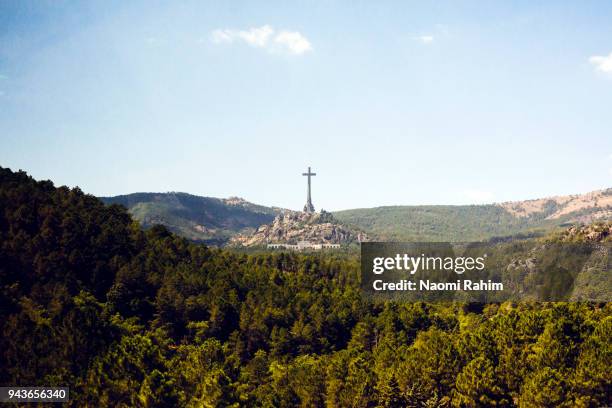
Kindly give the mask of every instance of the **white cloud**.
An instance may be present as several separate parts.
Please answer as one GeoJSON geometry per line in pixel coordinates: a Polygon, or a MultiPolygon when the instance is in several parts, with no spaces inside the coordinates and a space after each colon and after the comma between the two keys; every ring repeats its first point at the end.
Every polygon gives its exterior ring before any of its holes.
{"type": "Polygon", "coordinates": [[[243,41],[252,46],[257,47],[265,47],[269,42],[270,38],[274,32],[274,29],[268,25],[264,25],[264,26],[247,30],[234,30],[228,29],[220,30],[220,29],[212,31],[212,41],[217,44],[224,43],[232,43],[239,40],[243,41]]]}
{"type": "Polygon", "coordinates": [[[475,203],[492,203],[494,195],[492,192],[470,189],[464,191],[464,195],[471,201],[475,203]]]}
{"type": "Polygon", "coordinates": [[[220,29],[214,30],[211,35],[212,43],[219,44],[225,43],[230,44],[236,42],[243,42],[253,47],[265,49],[272,52],[286,52],[290,54],[299,55],[313,50],[312,46],[308,39],[300,33],[296,31],[287,31],[283,30],[278,32],[269,25],[253,28],[246,30],[220,29]]]}
{"type": "Polygon", "coordinates": [[[430,44],[434,42],[434,37],[431,35],[422,35],[415,38],[418,40],[422,43],[428,45],[426,44],[430,44]]]}
{"type": "Polygon", "coordinates": [[[271,36],[275,32],[270,26],[266,25],[259,28],[254,28],[250,30],[246,31],[239,31],[238,36],[250,45],[257,47],[263,47],[267,45],[271,36]]]}
{"type": "Polygon", "coordinates": [[[595,69],[601,72],[612,74],[612,52],[607,56],[593,56],[589,58],[589,62],[597,68],[595,69]]]}
{"type": "Polygon", "coordinates": [[[299,55],[304,53],[308,51],[312,51],[312,47],[310,42],[302,35],[299,32],[281,31],[276,37],[274,41],[278,44],[287,48],[291,53],[299,55]]]}

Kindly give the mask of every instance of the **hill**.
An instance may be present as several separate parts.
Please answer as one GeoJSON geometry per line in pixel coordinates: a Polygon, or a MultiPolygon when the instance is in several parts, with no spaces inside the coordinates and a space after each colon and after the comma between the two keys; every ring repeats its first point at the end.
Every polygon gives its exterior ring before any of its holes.
{"type": "Polygon", "coordinates": [[[300,241],[309,241],[317,243],[336,244],[346,245],[363,241],[367,239],[366,234],[353,228],[349,228],[337,221],[331,213],[323,211],[319,213],[312,213],[285,211],[276,217],[272,223],[262,225],[253,234],[238,234],[230,240],[231,245],[251,247],[263,246],[269,243],[278,243],[295,244],[300,241]]]}
{"type": "Polygon", "coordinates": [[[263,224],[271,222],[281,209],[260,206],[236,197],[224,199],[197,196],[185,193],[175,192],[168,193],[136,193],[111,197],[100,197],[102,201],[108,204],[119,204],[124,206],[129,210],[130,214],[146,228],[159,224],[166,226],[169,230],[193,241],[215,244],[222,244],[235,234],[252,232],[263,224]]]}
{"type": "Polygon", "coordinates": [[[612,189],[606,189],[585,194],[497,204],[456,206],[436,205],[412,206],[390,206],[362,209],[356,209],[334,212],[334,216],[341,222],[361,228],[370,235],[382,240],[413,241],[475,241],[498,237],[522,234],[538,234],[575,223],[589,223],[596,220],[612,220],[612,189]]]}
{"type": "MultiPolygon", "coordinates": [[[[476,241],[516,235],[537,235],[572,224],[587,224],[596,220],[612,220],[612,188],[580,195],[562,196],[531,200],[484,205],[458,205],[389,206],[333,212],[334,224],[343,230],[365,232],[371,239],[405,241],[476,241]]],[[[273,224],[282,224],[274,218],[283,212],[293,213],[279,208],[256,205],[240,198],[223,199],[171,192],[167,193],[137,193],[112,197],[100,197],[106,204],[120,204],[128,208],[130,214],[146,228],[160,223],[172,231],[195,242],[222,245],[232,242],[245,242],[253,235],[255,242],[270,242],[278,238],[270,235],[279,232],[258,230],[273,228],[273,224]]],[[[303,239],[311,238],[315,235],[305,233],[303,239]]],[[[298,235],[290,234],[292,239],[299,239],[298,235]]]]}
{"type": "MultiPolygon", "coordinates": [[[[610,374],[612,319],[610,304],[570,303],[491,304],[368,302],[359,288],[359,261],[349,253],[306,254],[280,252],[245,254],[193,244],[158,225],[143,231],[122,206],[106,204],[76,188],[56,187],[49,181],[36,181],[24,173],[0,168],[0,386],[35,384],[70,387],[70,402],[65,406],[84,407],[114,406],[118,407],[269,406],[287,407],[456,406],[609,406],[612,402],[610,374]]],[[[567,239],[607,239],[611,227],[604,225],[569,233],[567,239]]]]}

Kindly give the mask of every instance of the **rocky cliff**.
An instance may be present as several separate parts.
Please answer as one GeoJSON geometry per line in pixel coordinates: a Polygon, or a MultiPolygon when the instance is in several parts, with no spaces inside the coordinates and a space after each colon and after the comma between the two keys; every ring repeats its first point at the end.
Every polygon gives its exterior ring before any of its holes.
{"type": "Polygon", "coordinates": [[[230,244],[238,246],[258,246],[270,243],[280,243],[295,244],[299,241],[308,241],[317,243],[346,244],[368,240],[366,234],[341,224],[329,212],[312,213],[296,212],[287,210],[277,215],[272,223],[260,226],[253,234],[238,234],[231,239],[230,244]]]}

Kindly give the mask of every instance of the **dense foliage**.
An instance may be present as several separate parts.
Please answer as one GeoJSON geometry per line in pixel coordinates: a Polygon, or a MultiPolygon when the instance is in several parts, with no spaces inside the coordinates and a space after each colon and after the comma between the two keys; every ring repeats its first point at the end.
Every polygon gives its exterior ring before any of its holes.
{"type": "Polygon", "coordinates": [[[603,406],[612,404],[612,312],[610,304],[493,304],[485,306],[469,304],[369,303],[358,290],[358,262],[351,254],[303,255],[294,253],[240,254],[193,244],[157,226],[144,232],[120,206],[108,206],[76,189],[56,188],[49,182],[36,182],[24,173],[0,169],[0,385],[70,385],[73,406],[208,406],[394,407],[459,406],[603,406]]]}

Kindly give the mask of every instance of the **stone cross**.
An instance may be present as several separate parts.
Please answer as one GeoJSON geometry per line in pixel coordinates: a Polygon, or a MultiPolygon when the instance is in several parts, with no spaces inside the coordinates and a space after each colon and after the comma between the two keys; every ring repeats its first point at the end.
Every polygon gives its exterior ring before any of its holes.
{"type": "Polygon", "coordinates": [[[311,176],[316,176],[316,173],[312,173],[310,167],[308,167],[308,172],[301,175],[309,177],[308,178],[307,199],[307,201],[303,211],[307,213],[314,213],[315,209],[312,203],[311,198],[311,176]]]}

